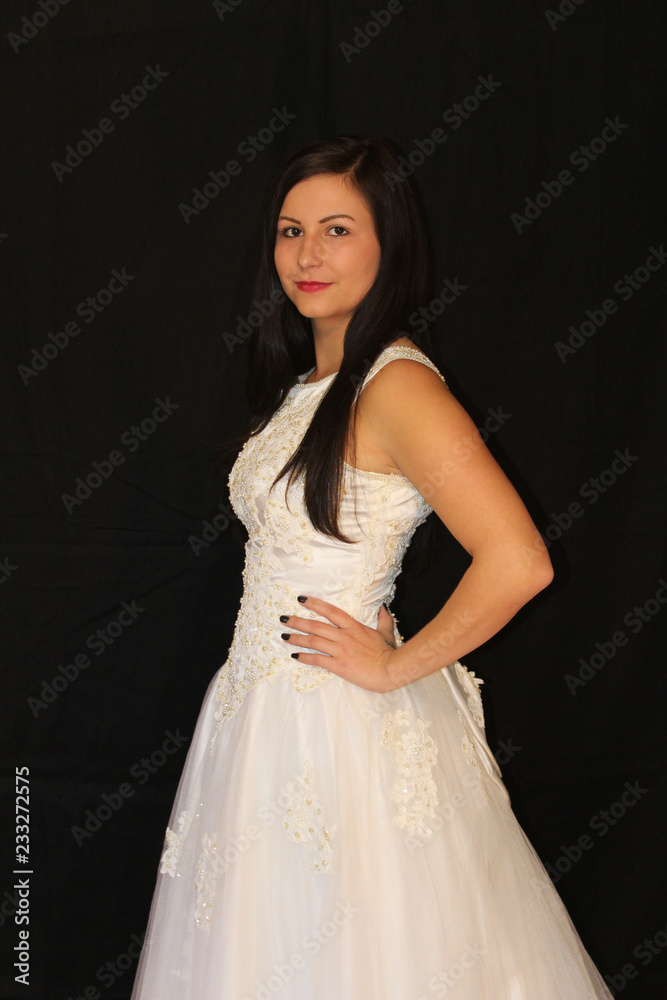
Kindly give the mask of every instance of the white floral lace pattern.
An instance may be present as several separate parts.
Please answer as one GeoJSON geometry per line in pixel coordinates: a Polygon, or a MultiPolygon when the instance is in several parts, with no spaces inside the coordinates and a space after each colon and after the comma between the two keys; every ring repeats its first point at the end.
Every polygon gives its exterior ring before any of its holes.
{"type": "Polygon", "coordinates": [[[205,928],[211,919],[215,900],[217,879],[217,857],[218,851],[217,842],[206,833],[202,838],[202,848],[198,862],[194,883],[194,887],[198,894],[198,898],[195,910],[195,920],[198,927],[205,928]]]}
{"type": "Polygon", "coordinates": [[[160,874],[168,874],[173,878],[176,874],[182,846],[192,821],[192,814],[187,811],[183,811],[178,818],[178,832],[167,827],[165,840],[168,845],[161,858],[160,874]]]}
{"type": "MultiPolygon", "coordinates": [[[[313,593],[348,611],[353,617],[375,622],[369,604],[369,593],[377,593],[378,600],[389,605],[394,597],[396,580],[414,531],[433,512],[428,502],[406,477],[355,468],[346,463],[341,500],[341,522],[355,542],[340,552],[331,576],[326,572],[327,558],[317,559],[325,543],[308,518],[300,478],[287,490],[287,475],[272,486],[279,471],[300,444],[332,380],[328,378],[315,383],[298,382],[287,391],[282,402],[263,429],[244,443],[228,476],[230,504],[248,531],[243,576],[243,594],[227,659],[217,675],[215,725],[209,744],[212,755],[220,729],[235,715],[250,690],[262,682],[290,675],[297,691],[313,691],[332,678],[328,670],[293,659],[281,639],[280,614],[325,619],[302,608],[296,600],[312,580],[313,593]]],[[[435,365],[419,349],[392,344],[383,350],[359,384],[359,390],[387,363],[400,357],[428,365],[445,381],[435,365]]]]}
{"type": "Polygon", "coordinates": [[[282,801],[287,801],[282,823],[288,839],[305,847],[307,852],[306,865],[316,872],[332,872],[333,854],[331,839],[338,826],[327,826],[324,820],[324,810],[317,791],[317,781],[314,767],[306,759],[303,773],[294,779],[287,782],[281,791],[282,801]]]}
{"type": "Polygon", "coordinates": [[[435,818],[435,808],[438,804],[436,784],[430,771],[437,761],[438,748],[427,730],[433,722],[417,718],[415,727],[399,732],[399,727],[410,727],[412,723],[409,710],[399,710],[393,713],[387,712],[383,715],[381,743],[389,750],[397,769],[398,779],[392,787],[389,794],[392,801],[399,804],[399,809],[393,820],[394,825],[405,830],[412,836],[424,841],[429,840],[433,832],[426,820],[435,818]]]}
{"type": "Polygon", "coordinates": [[[480,729],[485,730],[485,722],[480,687],[484,682],[481,678],[477,678],[474,672],[469,670],[462,664],[458,660],[454,664],[455,671],[458,678],[468,697],[467,700],[468,706],[473,717],[480,729]]]}

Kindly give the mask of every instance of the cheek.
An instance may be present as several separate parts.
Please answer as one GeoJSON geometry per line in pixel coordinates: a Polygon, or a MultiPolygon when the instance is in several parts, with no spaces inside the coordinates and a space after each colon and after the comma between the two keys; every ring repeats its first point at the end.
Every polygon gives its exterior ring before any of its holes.
{"type": "Polygon", "coordinates": [[[283,286],[283,288],[286,281],[286,276],[289,270],[289,263],[284,253],[278,251],[274,253],[274,265],[280,281],[283,286]]]}
{"type": "Polygon", "coordinates": [[[373,284],[379,267],[380,259],[379,253],[375,252],[372,248],[369,251],[368,256],[365,258],[364,267],[360,269],[360,273],[363,274],[363,280],[365,285],[369,287],[373,284]]]}
{"type": "Polygon", "coordinates": [[[363,247],[360,247],[359,254],[360,269],[366,274],[375,272],[379,264],[380,256],[380,248],[378,242],[369,238],[364,242],[363,247]]]}

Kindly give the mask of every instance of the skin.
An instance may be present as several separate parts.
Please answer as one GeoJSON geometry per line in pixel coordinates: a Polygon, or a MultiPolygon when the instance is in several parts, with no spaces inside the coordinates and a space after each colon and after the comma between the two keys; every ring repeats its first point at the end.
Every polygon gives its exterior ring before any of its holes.
{"type": "MultiPolygon", "coordinates": [[[[384,366],[361,392],[355,437],[348,461],[362,469],[405,476],[426,499],[435,512],[473,560],[441,611],[412,638],[395,648],[393,619],[383,604],[376,629],[366,626],[335,605],[308,594],[303,607],[327,619],[328,623],[298,616],[280,616],[283,624],[304,634],[283,633],[284,642],[313,650],[291,654],[301,662],[327,669],[369,691],[389,692],[440,670],[490,639],[530,600],[553,580],[553,567],[539,533],[519,495],[483,443],[472,419],[436,374],[424,364],[399,358],[384,366]]],[[[354,309],[374,283],[381,251],[368,205],[342,175],[322,174],[295,185],[284,200],[278,225],[274,257],[282,288],[301,313],[312,321],[317,368],[307,381],[316,381],[338,370],[343,354],[343,338],[354,309]],[[312,294],[298,290],[297,280],[332,282],[327,290],[312,294]],[[344,214],[353,219],[327,218],[344,214]]],[[[392,343],[415,346],[406,336],[392,343]]]]}
{"type": "Polygon", "coordinates": [[[284,290],[302,315],[312,320],[317,366],[307,382],[316,381],[337,370],[341,359],[344,334],[355,308],[372,286],[379,265],[381,250],[370,211],[363,197],[349,184],[344,175],[325,174],[309,178],[294,186],[287,195],[281,209],[274,253],[275,265],[284,290]],[[331,282],[329,289],[314,293],[302,292],[297,285],[299,281],[331,282]]]}

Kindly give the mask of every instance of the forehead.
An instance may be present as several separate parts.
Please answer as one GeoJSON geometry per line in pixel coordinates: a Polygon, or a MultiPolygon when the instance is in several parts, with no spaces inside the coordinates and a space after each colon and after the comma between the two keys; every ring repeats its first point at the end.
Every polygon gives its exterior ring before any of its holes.
{"type": "Polygon", "coordinates": [[[297,217],[302,220],[315,221],[323,216],[338,213],[347,213],[357,219],[370,219],[370,212],[363,196],[350,183],[345,175],[329,174],[317,174],[302,181],[293,186],[286,196],[281,210],[297,217]]]}

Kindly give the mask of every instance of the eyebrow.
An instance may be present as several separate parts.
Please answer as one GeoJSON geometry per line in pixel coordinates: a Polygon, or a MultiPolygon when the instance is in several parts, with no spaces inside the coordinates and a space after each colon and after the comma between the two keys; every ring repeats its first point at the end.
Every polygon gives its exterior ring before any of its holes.
{"type": "MultiPolygon", "coordinates": [[[[341,213],[340,214],[332,215],[319,220],[319,223],[323,223],[331,220],[337,218],[347,218],[355,221],[352,216],[341,213]]],[[[278,220],[283,219],[296,223],[300,225],[300,221],[293,218],[287,216],[281,215],[278,220]]]]}

